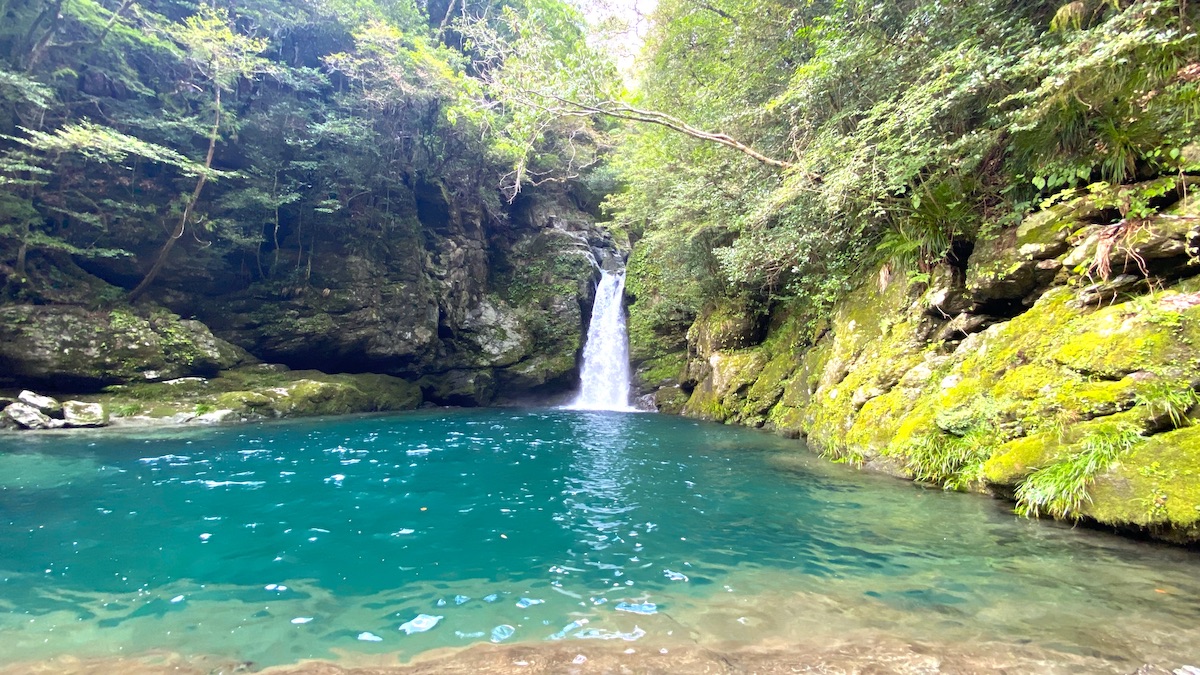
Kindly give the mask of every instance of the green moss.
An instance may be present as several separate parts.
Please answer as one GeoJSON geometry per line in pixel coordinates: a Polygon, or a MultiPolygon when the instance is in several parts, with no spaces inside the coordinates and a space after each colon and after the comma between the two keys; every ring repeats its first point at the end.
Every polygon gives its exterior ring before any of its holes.
{"type": "MultiPolygon", "coordinates": [[[[762,345],[738,351],[716,349],[714,362],[696,360],[688,367],[693,376],[711,367],[712,373],[699,382],[684,412],[712,419],[766,425],[782,433],[806,436],[810,446],[832,456],[894,463],[913,477],[957,488],[991,484],[1006,493],[1019,492],[1024,511],[1070,518],[1085,516],[1111,523],[1149,523],[1159,528],[1189,528],[1200,539],[1193,509],[1200,498],[1192,494],[1200,461],[1185,443],[1197,443],[1191,424],[1198,398],[1190,384],[1200,380],[1200,311],[1185,294],[1200,292],[1200,280],[1191,278],[1161,292],[1096,308],[1078,305],[1075,287],[1050,287],[1029,310],[954,344],[927,342],[923,336],[934,334],[914,292],[897,283],[881,291],[873,279],[842,300],[827,320],[798,323],[789,307],[779,310],[762,345]]],[[[1054,256],[1089,205],[1078,201],[1025,221],[995,252],[996,273],[1004,275],[1040,256],[1054,256]]],[[[716,306],[705,314],[692,336],[712,338],[732,318],[716,306]]]]}
{"type": "Polygon", "coordinates": [[[687,354],[683,352],[673,352],[654,357],[643,361],[636,370],[635,376],[642,389],[649,389],[677,384],[683,379],[687,364],[687,354]]]}
{"type": "Polygon", "coordinates": [[[853,424],[844,438],[847,445],[860,448],[859,453],[864,454],[875,455],[883,452],[896,436],[900,422],[911,408],[914,397],[910,391],[898,387],[885,394],[867,401],[854,419],[853,424]]]}
{"type": "Polygon", "coordinates": [[[746,402],[746,393],[755,382],[766,361],[766,355],[760,350],[745,350],[737,352],[725,352],[714,354],[709,360],[712,375],[696,387],[684,409],[685,414],[715,421],[725,421],[735,417],[742,409],[746,402]]]}
{"type": "Polygon", "coordinates": [[[219,409],[227,409],[237,411],[268,411],[273,408],[275,397],[254,391],[235,391],[223,393],[217,396],[213,405],[219,409]]]}
{"type": "Polygon", "coordinates": [[[1058,518],[1077,518],[1081,516],[1083,505],[1091,500],[1089,490],[1095,478],[1127,454],[1130,450],[1143,441],[1141,425],[1130,420],[1107,418],[1080,432],[1078,440],[1071,444],[1070,453],[1058,458],[1029,475],[1018,487],[1015,493],[1018,512],[1029,517],[1046,513],[1058,518]]]}
{"type": "Polygon", "coordinates": [[[759,308],[742,298],[719,298],[707,304],[688,330],[687,339],[691,351],[704,358],[718,351],[724,351],[750,348],[761,340],[760,329],[761,318],[759,308]]]}
{"type": "Polygon", "coordinates": [[[1189,427],[1152,436],[1133,450],[1119,465],[1097,477],[1091,491],[1091,502],[1083,506],[1083,513],[1102,522],[1154,528],[1171,527],[1175,539],[1200,539],[1200,427],[1189,427]]]}
{"type": "Polygon", "coordinates": [[[681,414],[690,397],[683,392],[681,388],[677,386],[668,386],[657,389],[654,393],[657,409],[661,412],[667,414],[681,414]]]}
{"type": "Polygon", "coordinates": [[[245,416],[284,417],[411,409],[422,403],[420,388],[416,384],[392,376],[372,374],[327,374],[316,371],[292,371],[255,366],[223,372],[218,378],[170,383],[160,382],[111,387],[98,398],[115,411],[122,411],[125,416],[142,412],[149,408],[152,416],[169,416],[179,412],[202,414],[219,410],[232,410],[245,416]]]}
{"type": "Polygon", "coordinates": [[[982,468],[982,477],[990,483],[1011,487],[1041,467],[1051,464],[1066,451],[1057,434],[1043,433],[1009,441],[1000,445],[985,462],[982,468]]]}

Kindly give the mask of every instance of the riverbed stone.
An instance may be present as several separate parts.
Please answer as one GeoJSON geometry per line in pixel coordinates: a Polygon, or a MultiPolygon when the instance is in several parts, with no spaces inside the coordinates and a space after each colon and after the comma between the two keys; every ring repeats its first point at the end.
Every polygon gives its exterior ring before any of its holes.
{"type": "Polygon", "coordinates": [[[23,390],[18,395],[18,401],[34,408],[45,415],[53,417],[62,417],[63,405],[57,400],[51,397],[38,394],[29,390],[23,390]]]}
{"type": "Polygon", "coordinates": [[[37,407],[20,402],[8,405],[1,413],[21,428],[33,430],[51,429],[63,426],[63,420],[53,419],[41,412],[37,407]]]}
{"type": "Polygon", "coordinates": [[[100,427],[108,424],[108,415],[103,405],[99,403],[68,400],[62,404],[63,418],[67,427],[100,427]]]}

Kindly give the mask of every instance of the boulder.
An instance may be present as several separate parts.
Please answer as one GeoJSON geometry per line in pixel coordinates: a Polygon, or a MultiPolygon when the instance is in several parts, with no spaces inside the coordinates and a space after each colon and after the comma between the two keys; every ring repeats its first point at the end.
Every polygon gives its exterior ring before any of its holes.
{"type": "Polygon", "coordinates": [[[975,302],[1026,300],[1026,306],[1053,281],[1060,266],[1052,260],[1068,250],[1068,233],[1078,225],[1074,219],[1090,208],[1086,200],[1079,200],[1030,215],[1018,227],[1002,231],[994,238],[977,243],[968,265],[966,286],[975,302]]]}
{"type": "Polygon", "coordinates": [[[73,400],[62,403],[63,418],[67,427],[99,427],[108,425],[108,417],[103,405],[99,403],[91,403],[73,400]]]}
{"type": "Polygon", "coordinates": [[[34,408],[43,414],[49,416],[58,417],[62,416],[63,407],[61,403],[52,397],[40,395],[30,390],[22,390],[18,396],[18,401],[34,408]]]}
{"type": "Polygon", "coordinates": [[[0,379],[27,384],[41,384],[80,391],[98,390],[106,385],[189,376],[208,376],[253,358],[243,351],[217,338],[202,323],[186,320],[162,310],[146,311],[123,308],[106,311],[92,311],[82,307],[54,305],[13,305],[0,308],[0,374],[0,379]]]}
{"type": "Polygon", "coordinates": [[[18,402],[8,406],[3,410],[3,414],[21,428],[33,430],[59,428],[63,426],[63,421],[50,418],[35,407],[26,403],[18,402]]]}

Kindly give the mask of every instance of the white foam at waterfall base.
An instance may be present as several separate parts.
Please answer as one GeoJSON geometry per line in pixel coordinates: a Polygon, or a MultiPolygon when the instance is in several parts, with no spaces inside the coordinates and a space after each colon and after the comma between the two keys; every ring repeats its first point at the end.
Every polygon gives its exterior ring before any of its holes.
{"type": "Polygon", "coordinates": [[[624,272],[604,272],[597,287],[592,314],[583,354],[580,393],[566,408],[578,410],[634,411],[629,404],[630,372],[627,333],[623,308],[624,272]]]}

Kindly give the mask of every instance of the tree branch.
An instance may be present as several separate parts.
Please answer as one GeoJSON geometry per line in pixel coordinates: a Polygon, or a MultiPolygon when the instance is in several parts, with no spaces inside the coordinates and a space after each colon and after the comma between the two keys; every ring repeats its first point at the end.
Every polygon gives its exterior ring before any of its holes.
{"type": "MultiPolygon", "coordinates": [[[[725,133],[704,131],[693,126],[678,118],[662,112],[639,109],[622,103],[608,102],[591,105],[553,95],[544,94],[536,92],[527,92],[534,95],[550,98],[578,111],[593,115],[602,115],[615,118],[658,125],[697,139],[715,143],[741,152],[766,165],[783,169],[792,169],[795,165],[791,162],[767,156],[725,133]]],[[[818,176],[809,173],[808,178],[819,180],[818,176]]]]}

